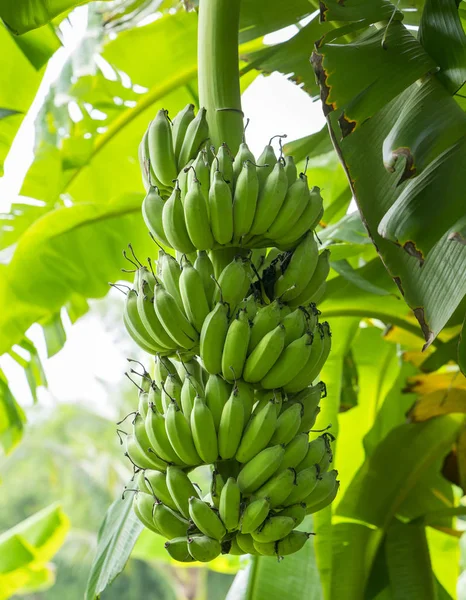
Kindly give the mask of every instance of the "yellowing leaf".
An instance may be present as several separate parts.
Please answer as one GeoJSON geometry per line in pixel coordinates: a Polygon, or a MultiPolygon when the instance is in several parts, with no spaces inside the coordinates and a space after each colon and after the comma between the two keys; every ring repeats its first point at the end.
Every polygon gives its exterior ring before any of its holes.
{"type": "Polygon", "coordinates": [[[466,413],[466,389],[448,388],[435,391],[420,397],[410,412],[411,418],[415,421],[424,421],[433,417],[445,414],[454,413],[466,413]]]}

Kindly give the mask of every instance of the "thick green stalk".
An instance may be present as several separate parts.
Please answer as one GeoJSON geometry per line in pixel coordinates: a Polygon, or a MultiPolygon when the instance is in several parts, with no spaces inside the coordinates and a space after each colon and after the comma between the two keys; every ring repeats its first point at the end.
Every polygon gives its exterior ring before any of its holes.
{"type": "Polygon", "coordinates": [[[200,0],[198,34],[198,54],[199,94],[200,106],[204,106],[207,110],[207,117],[210,133],[211,142],[217,149],[223,142],[227,143],[232,153],[236,153],[241,142],[243,133],[243,114],[241,108],[241,100],[239,78],[238,34],[239,24],[240,0],[200,0]]]}

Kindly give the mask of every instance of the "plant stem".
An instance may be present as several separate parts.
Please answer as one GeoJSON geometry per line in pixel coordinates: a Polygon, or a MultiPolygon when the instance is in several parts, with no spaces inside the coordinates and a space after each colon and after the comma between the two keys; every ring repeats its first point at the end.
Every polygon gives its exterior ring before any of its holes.
{"type": "Polygon", "coordinates": [[[238,34],[239,26],[240,0],[200,0],[198,32],[198,54],[199,94],[200,106],[207,108],[207,117],[210,133],[211,142],[217,149],[223,142],[227,143],[232,153],[236,154],[243,135],[243,114],[241,108],[241,100],[239,78],[238,34]]]}

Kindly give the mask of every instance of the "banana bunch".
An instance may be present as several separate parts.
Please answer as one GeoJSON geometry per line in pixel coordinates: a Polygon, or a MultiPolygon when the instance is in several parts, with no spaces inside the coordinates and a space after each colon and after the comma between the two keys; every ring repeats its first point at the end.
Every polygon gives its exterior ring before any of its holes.
{"type": "Polygon", "coordinates": [[[162,243],[182,253],[233,246],[245,248],[257,248],[275,246],[281,249],[293,248],[306,233],[316,227],[323,215],[322,199],[318,188],[309,189],[305,173],[298,174],[292,157],[276,156],[270,140],[257,160],[244,141],[234,157],[225,143],[217,150],[208,146],[209,135],[205,109],[201,108],[195,117],[193,105],[189,104],[170,121],[167,110],[160,109],[144,135],[139,147],[139,158],[146,194],[142,209],[145,222],[152,234],[162,243]]]}
{"type": "Polygon", "coordinates": [[[309,442],[309,431],[314,424],[326,386],[321,382],[297,394],[287,395],[274,391],[256,391],[241,379],[232,385],[217,375],[209,375],[195,358],[185,363],[157,356],[153,380],[144,368],[139,394],[138,407],[134,415],[130,433],[126,432],[126,455],[133,465],[136,491],[133,502],[134,512],[147,528],[168,540],[165,546],[171,557],[182,562],[208,562],[223,553],[285,556],[297,551],[304,545],[310,534],[296,530],[307,515],[322,509],[333,500],[338,490],[337,472],[329,469],[332,461],[331,434],[325,433],[309,442]],[[204,464],[212,465],[210,490],[204,495],[194,480],[195,468],[204,464]]]}

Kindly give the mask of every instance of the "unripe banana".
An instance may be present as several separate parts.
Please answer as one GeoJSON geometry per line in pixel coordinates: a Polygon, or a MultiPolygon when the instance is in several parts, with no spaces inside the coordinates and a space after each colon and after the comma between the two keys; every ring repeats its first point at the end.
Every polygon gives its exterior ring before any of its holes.
{"type": "Polygon", "coordinates": [[[180,347],[186,349],[191,349],[200,337],[179,307],[171,294],[160,284],[155,287],[154,304],[155,313],[167,332],[180,347]]]}
{"type": "Polygon", "coordinates": [[[219,508],[220,502],[221,492],[225,483],[222,475],[216,469],[212,469],[212,478],[211,483],[210,494],[213,505],[217,508],[219,508]]]}
{"type": "Polygon", "coordinates": [[[202,461],[196,451],[188,421],[175,402],[172,402],[168,408],[165,421],[167,434],[170,441],[176,453],[187,465],[194,466],[200,465],[202,461]]]}
{"type": "Polygon", "coordinates": [[[297,376],[306,364],[312,350],[313,334],[306,333],[289,344],[283,351],[274,365],[262,380],[260,385],[265,389],[276,389],[284,386],[297,376]]]}
{"type": "Polygon", "coordinates": [[[201,250],[206,250],[212,248],[214,244],[214,240],[210,226],[209,216],[207,203],[199,181],[196,176],[190,186],[184,200],[184,213],[187,230],[191,241],[194,248],[201,250]]]}
{"type": "Polygon", "coordinates": [[[229,243],[233,237],[233,213],[232,198],[230,186],[226,182],[221,172],[218,169],[214,174],[208,197],[209,204],[210,220],[213,236],[217,243],[223,245],[229,243]]]}
{"type": "Polygon", "coordinates": [[[251,323],[257,313],[258,306],[255,299],[254,294],[250,294],[249,296],[240,302],[238,306],[238,310],[242,310],[242,309],[246,310],[247,315],[251,323]]]}
{"type": "Polygon", "coordinates": [[[319,475],[317,467],[313,466],[314,467],[309,467],[297,473],[295,485],[293,487],[291,492],[284,503],[285,506],[289,506],[293,504],[299,503],[305,500],[317,485],[319,475]]]}
{"type": "Polygon", "coordinates": [[[317,480],[316,484],[303,499],[307,506],[313,505],[319,503],[323,500],[334,490],[336,479],[338,473],[335,469],[324,474],[317,480]]]}
{"type": "Polygon", "coordinates": [[[243,494],[251,494],[267,481],[279,468],[285,452],[285,449],[280,445],[269,447],[264,449],[248,462],[243,467],[238,476],[237,481],[240,488],[243,494]]]}
{"type": "Polygon", "coordinates": [[[271,507],[274,508],[282,504],[287,498],[295,480],[296,474],[295,470],[291,468],[284,469],[272,477],[254,493],[254,498],[267,498],[271,507]]]}
{"type": "Polygon", "coordinates": [[[170,466],[167,468],[166,479],[167,487],[180,513],[187,519],[189,518],[189,501],[191,497],[198,497],[198,492],[185,472],[179,468],[174,466],[170,466]]]}
{"type": "Polygon", "coordinates": [[[152,514],[153,509],[155,502],[153,496],[145,493],[139,492],[134,496],[133,501],[133,509],[135,513],[138,518],[147,528],[155,533],[161,533],[155,525],[153,521],[152,514]]]}
{"type": "Polygon", "coordinates": [[[173,185],[171,182],[169,186],[164,185],[156,175],[155,171],[150,158],[149,137],[149,130],[151,123],[150,123],[143,137],[144,153],[144,158],[146,166],[147,172],[148,182],[150,186],[154,186],[158,188],[160,195],[164,198],[168,197],[172,191],[173,185]]]}
{"type": "Polygon", "coordinates": [[[166,467],[166,463],[160,459],[154,454],[150,454],[143,451],[143,450],[136,440],[133,435],[126,435],[126,455],[135,466],[141,469],[152,469],[165,471],[166,467]]]}
{"type": "Polygon", "coordinates": [[[270,509],[270,504],[267,498],[262,497],[251,501],[246,507],[241,516],[240,527],[239,527],[242,534],[247,534],[259,528],[268,516],[270,509]]]}
{"type": "Polygon", "coordinates": [[[255,163],[255,158],[253,154],[249,149],[246,143],[243,141],[240,146],[234,160],[233,165],[233,174],[235,185],[235,187],[241,171],[245,162],[255,163]]]}
{"type": "Polygon", "coordinates": [[[285,331],[283,325],[278,326],[263,337],[263,338],[248,357],[246,361],[243,373],[243,377],[246,382],[253,383],[261,381],[273,366],[279,357],[284,347],[285,331]]]}
{"type": "Polygon", "coordinates": [[[287,536],[293,529],[295,525],[295,521],[292,517],[276,516],[272,516],[266,520],[263,526],[257,530],[252,532],[251,534],[255,542],[268,543],[277,541],[287,536]]]}
{"type": "Polygon", "coordinates": [[[205,397],[206,403],[212,414],[216,430],[218,430],[223,409],[232,391],[232,387],[218,375],[210,375],[205,388],[205,397]]]}
{"type": "Polygon", "coordinates": [[[243,402],[244,410],[244,421],[246,424],[251,415],[252,411],[255,401],[254,390],[253,386],[247,383],[242,380],[238,380],[235,384],[239,391],[239,394],[243,402]]]}
{"type": "MultiPolygon", "coordinates": [[[[327,321],[322,324],[322,330],[323,334],[321,351],[318,357],[315,355],[312,349],[310,357],[304,367],[297,376],[282,388],[288,393],[294,393],[299,391],[310,385],[318,376],[324,364],[327,359],[331,349],[331,333],[327,321]]],[[[313,345],[316,343],[316,338],[320,337],[315,335],[313,345]]]]}
{"type": "Polygon", "coordinates": [[[249,233],[252,235],[260,235],[265,233],[271,225],[277,216],[284,201],[286,194],[288,185],[283,163],[280,159],[274,167],[272,172],[268,176],[259,192],[254,220],[249,233]]]}
{"type": "Polygon", "coordinates": [[[240,490],[235,478],[230,477],[225,484],[221,492],[220,498],[219,511],[220,517],[227,531],[233,531],[237,529],[239,524],[241,495],[240,490]]]}
{"type": "Polygon", "coordinates": [[[191,429],[196,450],[205,464],[210,464],[217,460],[219,452],[218,451],[217,434],[213,417],[211,411],[202,398],[198,394],[194,401],[194,406],[191,415],[191,429]]]}
{"type": "Polygon", "coordinates": [[[193,358],[189,360],[182,360],[178,359],[173,361],[176,371],[183,384],[185,379],[191,377],[194,382],[195,380],[194,384],[199,391],[200,394],[203,390],[204,386],[203,381],[203,370],[199,362],[196,358],[193,358]]]}
{"type": "Polygon", "coordinates": [[[175,401],[179,407],[181,403],[181,397],[182,385],[178,377],[169,374],[166,379],[162,386],[162,391],[161,396],[162,400],[162,404],[164,411],[165,415],[170,404],[175,401]]]}
{"type": "Polygon", "coordinates": [[[224,344],[228,329],[228,318],[229,306],[224,302],[217,302],[213,310],[207,316],[202,326],[200,338],[200,354],[204,367],[211,376],[222,372],[222,357],[224,344]]]}
{"type": "Polygon", "coordinates": [[[220,541],[226,533],[225,527],[218,515],[207,503],[194,496],[189,499],[189,514],[190,518],[199,530],[205,535],[220,541]]]}
{"type": "Polygon", "coordinates": [[[277,557],[281,557],[292,554],[300,550],[304,546],[306,542],[309,538],[311,534],[302,531],[294,530],[289,533],[286,537],[278,542],[276,548],[277,557]]]}
{"type": "Polygon", "coordinates": [[[235,457],[241,463],[247,463],[263,449],[267,446],[274,433],[277,421],[277,414],[275,404],[273,400],[269,401],[267,400],[264,406],[257,414],[253,414],[247,424],[235,457]]]}
{"type": "Polygon", "coordinates": [[[277,160],[274,149],[271,145],[271,141],[266,145],[257,160],[257,174],[260,188],[263,188],[266,180],[273,170],[277,162],[277,160]]]}
{"type": "Polygon", "coordinates": [[[176,343],[169,335],[156,315],[153,301],[155,297],[149,293],[148,286],[143,284],[142,289],[139,293],[137,299],[137,306],[139,315],[141,320],[148,333],[157,345],[168,350],[174,350],[176,347],[176,343]]]}
{"type": "Polygon", "coordinates": [[[149,183],[149,165],[145,153],[145,149],[144,136],[146,135],[145,133],[138,147],[138,156],[139,164],[141,172],[143,184],[146,192],[148,192],[151,187],[149,183]]]}
{"type": "Polygon", "coordinates": [[[166,466],[166,461],[164,461],[157,456],[152,446],[146,431],[145,426],[145,422],[142,416],[138,412],[133,421],[133,435],[134,439],[141,449],[145,455],[149,455],[150,458],[157,461],[161,459],[161,464],[165,463],[165,468],[162,469],[165,470],[166,466]]]}
{"type": "Polygon", "coordinates": [[[276,238],[275,245],[279,248],[287,249],[288,247],[293,247],[300,238],[310,230],[313,230],[320,219],[323,212],[322,205],[322,199],[319,188],[315,187],[310,191],[309,201],[305,209],[301,215],[294,228],[280,238],[276,238]]]}
{"type": "Polygon", "coordinates": [[[167,187],[171,187],[178,171],[174,152],[172,134],[172,127],[167,117],[168,113],[166,110],[162,109],[157,112],[155,119],[150,123],[148,131],[148,137],[149,155],[152,167],[158,179],[167,187]]]}
{"type": "Polygon", "coordinates": [[[148,411],[145,421],[145,428],[151,444],[158,456],[159,456],[167,462],[184,466],[184,464],[173,448],[168,438],[165,426],[165,417],[152,406],[148,411]]]}
{"type": "Polygon", "coordinates": [[[259,183],[256,168],[251,161],[245,161],[240,172],[236,183],[233,201],[233,239],[238,243],[244,235],[248,234],[251,228],[254,218],[259,190],[259,183]]]}
{"type": "Polygon", "coordinates": [[[274,295],[281,298],[284,301],[289,301],[297,297],[309,282],[316,267],[318,259],[318,248],[313,233],[309,232],[297,247],[293,253],[290,261],[287,266],[285,271],[278,279],[275,283],[274,290],[274,295]]]}
{"type": "Polygon", "coordinates": [[[203,322],[210,311],[209,304],[205,292],[201,276],[186,258],[183,263],[183,266],[180,278],[180,291],[183,304],[184,310],[189,320],[198,332],[201,331],[203,322]]]}
{"type": "Polygon", "coordinates": [[[285,236],[295,227],[308,204],[310,194],[308,186],[307,177],[301,173],[299,178],[295,180],[293,184],[288,188],[285,199],[276,218],[269,228],[266,235],[271,239],[276,239],[285,236]]]}
{"type": "Polygon", "coordinates": [[[195,182],[196,178],[198,181],[198,185],[206,200],[208,196],[210,184],[210,167],[207,158],[207,154],[204,148],[198,154],[192,164],[192,168],[187,171],[187,192],[194,187],[196,187],[195,182]]]}
{"type": "MultiPolygon", "coordinates": [[[[315,501],[312,492],[309,497],[305,499],[307,508],[306,510],[306,514],[312,514],[321,510],[331,504],[335,498],[339,490],[340,483],[337,479],[333,483],[333,487],[328,495],[319,501],[315,501]]],[[[319,491],[319,496],[323,495],[323,487],[319,491]]],[[[325,474],[325,476],[335,472],[332,471],[325,474]]],[[[336,479],[336,471],[334,476],[336,479]]]]}
{"type": "Polygon", "coordinates": [[[199,251],[196,259],[194,263],[194,267],[199,274],[202,280],[206,296],[210,310],[213,306],[213,297],[215,290],[215,283],[213,278],[214,274],[214,271],[212,263],[206,251],[199,251]]]}
{"type": "Polygon", "coordinates": [[[155,357],[154,380],[159,388],[161,389],[162,385],[169,374],[173,375],[173,376],[178,378],[181,384],[181,379],[180,379],[175,366],[169,358],[158,355],[155,357]]]}
{"type": "Polygon", "coordinates": [[[287,176],[288,186],[290,186],[296,181],[297,177],[297,168],[293,156],[289,155],[285,157],[285,172],[287,176]]]}
{"type": "Polygon", "coordinates": [[[150,491],[151,494],[165,505],[173,510],[177,511],[178,509],[168,489],[166,478],[166,474],[152,470],[147,470],[142,472],[144,481],[146,486],[150,491]]]}
{"type": "Polygon", "coordinates": [[[248,355],[252,352],[265,335],[274,329],[280,322],[281,317],[280,310],[280,304],[278,300],[274,300],[271,304],[259,309],[253,320],[250,336],[248,351],[248,355]]]}
{"type": "Polygon", "coordinates": [[[194,104],[188,104],[184,109],[178,112],[172,122],[172,135],[174,152],[177,163],[178,171],[183,165],[179,164],[179,159],[181,150],[187,131],[189,125],[194,119],[194,104]]]}
{"type": "Polygon", "coordinates": [[[231,314],[234,314],[237,305],[245,297],[250,286],[249,270],[250,266],[249,262],[240,256],[236,256],[223,270],[220,275],[218,282],[218,286],[214,294],[214,302],[222,300],[229,305],[231,314]]]}
{"type": "Polygon", "coordinates": [[[294,404],[281,413],[277,421],[276,428],[270,442],[272,444],[288,444],[295,436],[298,432],[301,424],[303,408],[298,404],[294,404]]]}
{"type": "Polygon", "coordinates": [[[182,168],[178,174],[178,185],[180,189],[181,197],[181,201],[183,205],[184,200],[188,191],[188,173],[190,173],[190,168],[193,164],[194,160],[190,160],[184,168],[182,168]]]}
{"type": "Polygon", "coordinates": [[[218,440],[219,454],[223,460],[229,459],[234,457],[241,439],[244,423],[244,408],[243,401],[239,392],[239,389],[235,386],[223,409],[218,430],[218,440]]]}
{"type": "Polygon", "coordinates": [[[291,343],[303,336],[306,330],[312,331],[315,325],[313,321],[310,323],[311,327],[309,327],[310,317],[308,312],[304,307],[300,306],[284,317],[282,322],[285,329],[285,348],[291,343]]]}
{"type": "Polygon", "coordinates": [[[147,227],[154,237],[165,245],[170,245],[163,228],[162,215],[165,202],[160,195],[157,188],[151,186],[148,190],[142,205],[142,216],[147,227]]]}
{"type": "Polygon", "coordinates": [[[324,458],[327,453],[331,453],[329,434],[325,433],[309,443],[306,455],[297,467],[298,472],[306,468],[320,463],[324,458]]]}
{"type": "Polygon", "coordinates": [[[165,234],[171,246],[175,249],[186,254],[192,253],[195,249],[188,233],[183,205],[181,201],[181,190],[177,184],[172,193],[164,205],[162,213],[162,223],[165,234]]]}
{"type": "Polygon", "coordinates": [[[302,502],[290,506],[279,511],[279,516],[285,516],[293,518],[295,521],[295,526],[298,526],[304,519],[306,515],[306,503],[302,502]]]}
{"type": "Polygon", "coordinates": [[[257,554],[265,556],[276,556],[276,542],[261,542],[253,540],[254,547],[257,553],[257,554]]]}
{"type": "Polygon", "coordinates": [[[235,556],[242,555],[246,554],[240,547],[235,536],[230,542],[230,546],[228,550],[228,554],[235,556]]]}
{"type": "Polygon", "coordinates": [[[201,107],[193,120],[189,124],[186,131],[180,152],[178,163],[181,169],[187,164],[189,160],[195,157],[198,153],[201,147],[207,140],[209,136],[206,114],[206,109],[201,107]]]}
{"type": "Polygon", "coordinates": [[[218,541],[207,536],[195,535],[191,535],[188,539],[188,551],[195,560],[201,562],[210,562],[220,555],[221,551],[221,546],[218,541]]]}
{"type": "Polygon", "coordinates": [[[255,416],[266,406],[268,402],[273,402],[275,405],[277,417],[280,415],[282,409],[283,401],[283,396],[279,390],[263,390],[255,389],[255,397],[256,403],[252,414],[255,416]]]}
{"type": "Polygon", "coordinates": [[[326,248],[319,255],[316,267],[309,282],[297,297],[290,301],[290,306],[294,307],[301,304],[307,304],[313,301],[317,294],[324,284],[329,272],[330,268],[329,260],[330,256],[330,251],[326,248]]]}
{"type": "Polygon", "coordinates": [[[303,432],[296,435],[293,439],[285,448],[285,452],[282,463],[280,467],[280,471],[290,467],[300,470],[298,466],[304,459],[307,453],[309,444],[308,439],[308,434],[303,432]]]}
{"type": "Polygon", "coordinates": [[[172,539],[166,542],[164,546],[171,558],[179,562],[194,562],[194,558],[189,554],[188,547],[188,541],[186,536],[187,535],[172,539]]]}
{"type": "Polygon", "coordinates": [[[194,405],[194,401],[196,396],[204,393],[203,392],[202,385],[198,383],[196,379],[190,375],[187,375],[184,380],[181,388],[180,401],[182,412],[189,421],[194,405]]]}
{"type": "Polygon", "coordinates": [[[259,555],[260,553],[256,550],[252,536],[249,534],[245,534],[239,533],[236,535],[236,539],[239,546],[245,553],[253,555],[259,555]]]}
{"type": "Polygon", "coordinates": [[[176,301],[178,306],[183,310],[183,304],[180,291],[181,266],[175,258],[160,248],[157,263],[157,275],[163,284],[165,288],[173,297],[176,301]]]}
{"type": "Polygon", "coordinates": [[[250,330],[250,324],[246,310],[240,310],[229,326],[224,345],[222,356],[222,372],[223,376],[226,380],[231,382],[237,379],[241,378],[246,359],[249,342],[250,330]]]}
{"type": "Polygon", "coordinates": [[[128,333],[138,345],[150,354],[155,354],[166,351],[166,349],[156,344],[155,340],[149,334],[141,320],[137,306],[137,292],[133,289],[128,292],[125,302],[123,320],[128,333]]]}
{"type": "MultiPolygon", "coordinates": [[[[223,143],[218,150],[215,159],[217,162],[218,169],[223,176],[224,181],[228,184],[231,190],[233,190],[233,160],[234,160],[226,143],[223,143]]],[[[211,169],[211,186],[215,176],[216,171],[213,169],[211,169]]]]}
{"type": "Polygon", "coordinates": [[[149,394],[146,392],[144,392],[139,394],[138,403],[138,407],[137,412],[141,415],[144,420],[146,418],[147,412],[149,408],[148,400],[149,394]]]}
{"type": "Polygon", "coordinates": [[[160,502],[155,504],[153,512],[153,520],[155,525],[162,535],[169,540],[181,536],[186,535],[189,527],[189,521],[185,519],[175,511],[166,506],[160,502]]]}

